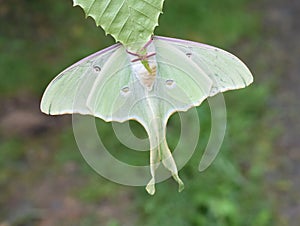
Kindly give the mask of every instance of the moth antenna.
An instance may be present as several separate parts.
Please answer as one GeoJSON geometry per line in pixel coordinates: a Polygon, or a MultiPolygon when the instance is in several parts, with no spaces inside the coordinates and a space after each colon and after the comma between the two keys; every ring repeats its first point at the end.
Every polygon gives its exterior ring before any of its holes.
{"type": "Polygon", "coordinates": [[[143,60],[141,58],[137,58],[132,60],[131,61],[131,62],[135,62],[143,60]]]}
{"type": "Polygon", "coordinates": [[[156,53],[151,53],[147,55],[146,58],[149,58],[156,55],[156,53]]]}
{"type": "Polygon", "coordinates": [[[150,40],[146,43],[142,49],[146,50],[148,46],[152,43],[153,40],[152,35],[150,39],[150,40]]]}
{"type": "Polygon", "coordinates": [[[135,56],[140,57],[141,55],[130,51],[126,49],[126,51],[127,53],[132,55],[135,56]]]}
{"type": "Polygon", "coordinates": [[[151,53],[145,56],[142,56],[137,54],[134,56],[138,56],[138,58],[131,60],[131,62],[135,62],[148,59],[149,58],[156,55],[156,53],[151,53]]]}

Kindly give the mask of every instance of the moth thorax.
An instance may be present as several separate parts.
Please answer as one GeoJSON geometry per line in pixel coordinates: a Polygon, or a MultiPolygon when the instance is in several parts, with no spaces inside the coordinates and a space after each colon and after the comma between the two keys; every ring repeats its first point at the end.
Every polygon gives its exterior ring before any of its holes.
{"type": "Polygon", "coordinates": [[[140,73],[139,74],[139,79],[142,85],[148,89],[149,91],[152,90],[153,85],[156,77],[156,66],[151,66],[151,72],[147,71],[148,70],[143,71],[140,73]]]}
{"type": "Polygon", "coordinates": [[[156,64],[153,62],[149,62],[150,71],[146,69],[144,65],[139,61],[132,64],[133,69],[137,78],[141,85],[147,89],[147,90],[151,91],[156,77],[156,64]]]}

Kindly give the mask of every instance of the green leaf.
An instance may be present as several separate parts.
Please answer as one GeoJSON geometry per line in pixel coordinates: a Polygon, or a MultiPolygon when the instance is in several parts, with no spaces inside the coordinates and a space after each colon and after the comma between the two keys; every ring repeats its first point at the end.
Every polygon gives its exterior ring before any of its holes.
{"type": "Polygon", "coordinates": [[[74,6],[78,5],[82,7],[87,17],[90,16],[95,20],[97,26],[101,26],[105,30],[106,34],[111,34],[115,39],[117,41],[121,42],[124,46],[129,46],[136,43],[139,43],[140,47],[149,40],[154,31],[155,27],[158,26],[158,19],[161,12],[162,14],[162,9],[164,0],[73,0],[74,6]]]}

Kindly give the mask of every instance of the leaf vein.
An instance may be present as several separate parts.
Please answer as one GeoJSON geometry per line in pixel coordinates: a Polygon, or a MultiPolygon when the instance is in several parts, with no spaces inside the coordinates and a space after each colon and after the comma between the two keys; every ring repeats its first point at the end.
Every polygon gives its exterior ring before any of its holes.
{"type": "Polygon", "coordinates": [[[117,16],[120,12],[124,6],[124,3],[128,0],[123,0],[123,1],[119,8],[116,12],[116,13],[111,20],[109,26],[108,24],[107,31],[111,30],[110,29],[112,24],[116,18],[117,16]]]}
{"type": "Polygon", "coordinates": [[[105,6],[103,11],[102,12],[99,16],[98,18],[99,18],[97,22],[99,24],[101,23],[99,22],[103,19],[102,18],[108,7],[111,3],[111,0],[109,0],[105,6]]]}
{"type": "Polygon", "coordinates": [[[133,32],[133,30],[130,30],[129,34],[126,39],[126,43],[129,43],[130,37],[133,32]]]}
{"type": "Polygon", "coordinates": [[[149,16],[150,15],[148,15],[141,11],[133,7],[129,7],[138,13],[142,15],[148,19],[149,20],[155,23],[155,20],[151,20],[149,16]]]}
{"type": "Polygon", "coordinates": [[[119,30],[117,34],[117,36],[119,36],[121,32],[122,32],[124,28],[127,23],[130,16],[127,16],[125,21],[122,26],[119,30]]]}
{"type": "Polygon", "coordinates": [[[142,1],[156,9],[160,11],[163,10],[159,7],[157,7],[157,6],[152,4],[152,3],[145,0],[142,0],[142,1]]]}
{"type": "Polygon", "coordinates": [[[96,1],[97,0],[93,0],[93,1],[87,10],[86,15],[88,15],[93,7],[96,1]]]}

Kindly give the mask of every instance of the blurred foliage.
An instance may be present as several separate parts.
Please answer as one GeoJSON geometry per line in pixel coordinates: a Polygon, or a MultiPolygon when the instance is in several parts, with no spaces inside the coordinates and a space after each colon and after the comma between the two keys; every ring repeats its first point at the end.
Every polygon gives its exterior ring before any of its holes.
{"type": "Polygon", "coordinates": [[[155,32],[160,35],[189,39],[214,45],[215,46],[228,47],[243,39],[248,39],[257,35],[259,27],[259,17],[254,12],[247,11],[247,7],[251,1],[247,0],[226,0],[222,1],[216,0],[195,0],[175,1],[165,0],[164,11],[160,18],[160,25],[155,32]]]}
{"type": "Polygon", "coordinates": [[[251,226],[258,225],[273,225],[272,220],[272,209],[264,190],[262,186],[262,177],[266,160],[268,155],[270,138],[261,136],[267,128],[262,125],[257,125],[257,118],[263,117],[264,113],[264,104],[266,100],[266,92],[265,87],[261,87],[257,86],[241,91],[236,91],[226,94],[228,109],[228,125],[227,136],[222,147],[221,151],[212,166],[202,173],[198,172],[198,165],[203,151],[208,138],[210,125],[209,109],[207,105],[200,106],[198,109],[201,120],[201,131],[199,147],[191,160],[180,172],[182,178],[186,185],[185,189],[182,193],[178,193],[172,180],[162,183],[157,186],[157,194],[153,198],[142,194],[138,197],[140,208],[144,210],[144,218],[148,219],[145,224],[142,220],[143,225],[213,225],[226,225],[230,226],[239,225],[251,226]],[[248,98],[248,102],[242,101],[243,98],[248,98]]]}
{"type": "MultiPolygon", "coordinates": [[[[208,105],[205,103],[197,109],[201,120],[201,133],[197,150],[190,162],[179,172],[187,188],[181,193],[177,193],[177,186],[172,179],[157,185],[157,193],[153,197],[148,195],[143,188],[127,188],[102,179],[93,172],[84,161],[77,149],[71,129],[67,128],[58,133],[30,140],[15,138],[1,140],[0,149],[0,188],[8,191],[7,184],[17,174],[30,167],[30,154],[27,150],[45,150],[45,143],[51,144],[46,148],[51,150],[52,160],[47,163],[48,171],[59,171],[68,162],[77,162],[81,169],[75,177],[87,179],[85,185],[73,189],[73,195],[87,203],[98,203],[102,200],[112,200],[120,190],[124,190],[132,193],[134,197],[129,208],[138,215],[139,225],[190,226],[194,225],[231,226],[239,225],[248,226],[262,226],[273,225],[271,205],[263,185],[263,175],[272,137],[268,132],[264,124],[264,117],[267,111],[265,106],[269,92],[267,84],[255,84],[246,89],[225,93],[228,109],[228,130],[221,152],[211,167],[201,174],[198,170],[198,164],[209,135],[210,117],[208,105]]],[[[31,0],[31,1],[20,0],[0,1],[0,94],[2,99],[12,96],[20,95],[25,92],[41,96],[43,91],[52,78],[62,70],[76,61],[113,43],[113,39],[105,36],[103,31],[95,26],[91,19],[84,20],[84,14],[79,7],[72,8],[72,1],[31,0]]],[[[160,35],[189,39],[208,43],[228,49],[237,44],[257,38],[259,31],[259,17],[246,9],[251,0],[194,0],[178,1],[165,0],[164,13],[160,18],[160,25],[155,32],[160,35]]],[[[117,151],[111,153],[124,161],[138,165],[148,162],[148,154],[129,150],[117,152],[124,148],[113,134],[112,126],[99,120],[97,125],[107,146],[117,151]]],[[[82,219],[81,225],[95,225],[96,219],[87,217],[82,219]]],[[[176,145],[178,134],[174,133],[168,140],[172,148],[176,145]]],[[[175,115],[170,124],[179,130],[180,124],[175,115]]],[[[132,122],[132,128],[139,134],[143,133],[140,126],[132,122]]],[[[118,219],[112,219],[107,225],[122,225],[118,219]]],[[[2,207],[7,200],[1,195],[0,204],[2,207]]],[[[35,178],[42,172],[35,171],[35,178]]],[[[39,154],[34,158],[39,163],[39,154]]]]}
{"type": "Polygon", "coordinates": [[[59,3],[55,3],[49,0],[42,1],[34,0],[30,1],[20,0],[14,0],[1,3],[0,20],[0,49],[1,53],[0,64],[1,72],[0,77],[1,81],[0,86],[0,94],[12,94],[23,90],[40,94],[55,74],[58,74],[61,69],[87,55],[113,43],[112,38],[107,38],[102,30],[96,27],[91,19],[85,20],[83,11],[78,7],[72,8],[72,1],[66,1],[59,3]]]}

